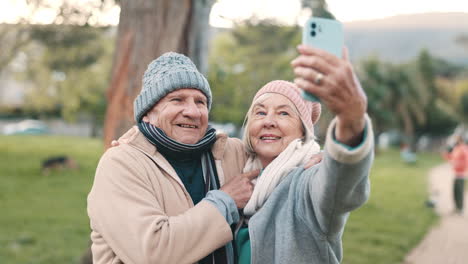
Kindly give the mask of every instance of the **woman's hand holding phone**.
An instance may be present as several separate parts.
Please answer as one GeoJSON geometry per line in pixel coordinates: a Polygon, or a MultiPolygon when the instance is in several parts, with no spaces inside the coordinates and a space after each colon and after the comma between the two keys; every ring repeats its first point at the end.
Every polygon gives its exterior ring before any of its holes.
{"type": "Polygon", "coordinates": [[[367,98],[355,74],[351,63],[349,60],[347,49],[343,47],[343,60],[323,50],[303,45],[297,47],[300,55],[295,59],[291,63],[294,69],[294,73],[296,77],[294,81],[297,86],[303,90],[317,96],[321,101],[330,111],[336,115],[338,121],[335,131],[335,135],[337,140],[350,146],[359,141],[359,138],[364,127],[365,121],[364,116],[367,110],[367,98]],[[323,78],[320,83],[315,82],[319,73],[323,74],[323,78]]]}
{"type": "MultiPolygon", "coordinates": [[[[344,39],[343,34],[343,29],[342,25],[339,21],[331,19],[312,17],[306,23],[303,29],[302,38],[302,42],[304,45],[323,50],[340,58],[342,52],[344,39]]],[[[316,69],[314,81],[315,84],[320,85],[323,80],[326,76],[321,72],[316,69]]],[[[311,101],[321,101],[311,93],[303,90],[302,95],[304,99],[311,101]]]]}

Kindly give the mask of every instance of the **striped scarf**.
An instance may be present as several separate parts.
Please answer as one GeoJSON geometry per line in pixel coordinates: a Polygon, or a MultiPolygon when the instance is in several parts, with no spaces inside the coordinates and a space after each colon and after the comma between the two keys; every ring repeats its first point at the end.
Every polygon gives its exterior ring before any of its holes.
{"type": "Polygon", "coordinates": [[[187,144],[181,143],[167,136],[164,131],[157,127],[145,122],[141,121],[138,124],[139,129],[148,140],[157,147],[158,151],[172,156],[181,157],[188,157],[199,156],[204,153],[210,150],[212,146],[216,140],[216,131],[213,127],[208,127],[207,131],[204,136],[201,140],[194,144],[187,144]]]}

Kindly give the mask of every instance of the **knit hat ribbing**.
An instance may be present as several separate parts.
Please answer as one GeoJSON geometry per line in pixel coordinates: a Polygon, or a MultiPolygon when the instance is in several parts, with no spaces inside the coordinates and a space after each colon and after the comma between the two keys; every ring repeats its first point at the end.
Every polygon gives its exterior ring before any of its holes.
{"type": "Polygon", "coordinates": [[[209,111],[211,107],[212,99],[210,87],[208,82],[204,76],[199,72],[193,62],[187,57],[181,54],[173,52],[167,52],[151,62],[148,66],[144,74],[142,82],[142,90],[134,102],[134,113],[135,119],[138,123],[146,113],[161,99],[169,93],[179,89],[188,88],[199,89],[207,98],[207,106],[209,111]]]}
{"type": "Polygon", "coordinates": [[[257,98],[266,93],[277,93],[282,95],[288,98],[296,107],[299,113],[301,118],[305,124],[309,128],[313,131],[313,126],[318,120],[320,116],[321,112],[321,107],[320,103],[316,102],[312,102],[304,100],[301,95],[301,90],[293,83],[286,81],[280,80],[276,80],[268,83],[259,90],[254,97],[253,101],[255,101],[257,98]]]}

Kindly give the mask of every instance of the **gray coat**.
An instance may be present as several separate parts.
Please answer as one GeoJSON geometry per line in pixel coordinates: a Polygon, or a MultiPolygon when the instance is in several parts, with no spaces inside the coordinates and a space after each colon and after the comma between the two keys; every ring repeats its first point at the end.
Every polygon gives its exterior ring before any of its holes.
{"type": "Polygon", "coordinates": [[[373,135],[370,121],[367,119],[366,131],[362,144],[355,148],[351,149],[335,141],[332,136],[334,123],[331,124],[328,132],[323,162],[308,169],[296,168],[278,185],[263,206],[249,221],[249,231],[252,253],[251,260],[253,264],[290,263],[296,264],[305,263],[334,263],[340,263],[342,259],[342,236],[346,222],[350,212],[364,204],[368,198],[370,192],[369,173],[373,158],[373,135]]]}

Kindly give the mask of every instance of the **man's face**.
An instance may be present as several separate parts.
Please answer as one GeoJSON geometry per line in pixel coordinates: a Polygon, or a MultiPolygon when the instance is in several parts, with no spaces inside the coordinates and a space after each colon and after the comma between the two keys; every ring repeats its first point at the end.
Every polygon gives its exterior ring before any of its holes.
{"type": "Polygon", "coordinates": [[[143,121],[151,124],[161,129],[171,138],[179,142],[187,144],[195,144],[205,135],[208,125],[208,109],[206,96],[199,90],[191,88],[185,88],[174,91],[168,94],[164,97],[143,117],[143,121]]]}

